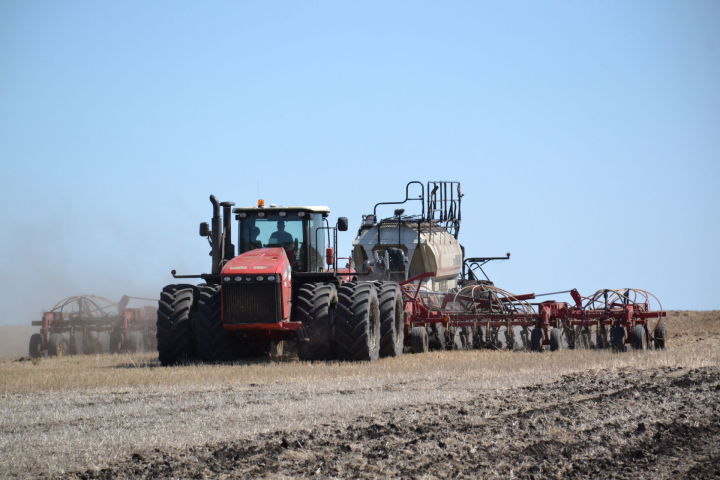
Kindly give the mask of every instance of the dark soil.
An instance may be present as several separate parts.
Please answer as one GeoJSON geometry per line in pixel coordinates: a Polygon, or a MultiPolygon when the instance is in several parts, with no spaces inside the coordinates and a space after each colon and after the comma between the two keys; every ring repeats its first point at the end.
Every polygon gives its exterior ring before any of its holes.
{"type": "Polygon", "coordinates": [[[523,478],[584,478],[601,479],[624,478],[720,478],[720,367],[697,369],[658,369],[646,371],[587,372],[565,377],[554,383],[485,393],[464,405],[414,405],[409,398],[407,407],[390,410],[372,418],[360,417],[341,425],[326,424],[308,431],[277,432],[255,436],[251,441],[224,442],[179,450],[138,451],[124,461],[104,469],[70,473],[59,478],[70,479],[163,478],[523,478]]]}

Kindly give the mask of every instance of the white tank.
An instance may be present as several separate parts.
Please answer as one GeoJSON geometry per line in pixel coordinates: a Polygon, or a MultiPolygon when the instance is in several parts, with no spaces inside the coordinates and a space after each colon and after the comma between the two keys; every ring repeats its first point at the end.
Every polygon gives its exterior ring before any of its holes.
{"type": "Polygon", "coordinates": [[[385,280],[402,281],[427,272],[434,272],[436,277],[429,280],[427,286],[434,291],[448,291],[455,287],[462,268],[462,249],[454,236],[444,229],[427,222],[397,221],[384,220],[381,224],[364,225],[353,243],[353,260],[357,270],[361,272],[371,272],[366,276],[359,277],[364,280],[385,280]]]}

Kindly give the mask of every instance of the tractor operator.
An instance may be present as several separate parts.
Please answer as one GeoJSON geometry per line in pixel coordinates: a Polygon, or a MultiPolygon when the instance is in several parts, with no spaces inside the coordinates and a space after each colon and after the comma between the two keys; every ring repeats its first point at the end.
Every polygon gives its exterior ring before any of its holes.
{"type": "Polygon", "coordinates": [[[277,228],[278,230],[271,234],[268,244],[284,245],[290,243],[291,245],[294,241],[293,236],[289,233],[285,231],[285,221],[280,219],[277,223],[277,228]]]}

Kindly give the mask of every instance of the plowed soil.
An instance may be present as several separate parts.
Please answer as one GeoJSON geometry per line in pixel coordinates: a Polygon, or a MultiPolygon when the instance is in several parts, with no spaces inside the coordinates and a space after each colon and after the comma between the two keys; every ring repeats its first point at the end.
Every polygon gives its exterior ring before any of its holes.
{"type": "MultiPolygon", "coordinates": [[[[8,382],[0,410],[3,456],[0,471],[2,477],[120,478],[720,478],[720,318],[715,311],[700,318],[676,315],[667,322],[677,329],[667,350],[616,354],[584,350],[538,353],[470,351],[410,355],[369,364],[304,364],[299,362],[165,369],[156,367],[152,358],[93,360],[113,378],[108,387],[78,383],[64,388],[44,379],[50,390],[41,391],[39,383],[8,382]],[[135,377],[146,375],[145,384],[135,377]]],[[[18,368],[44,368],[20,361],[18,368]]]]}

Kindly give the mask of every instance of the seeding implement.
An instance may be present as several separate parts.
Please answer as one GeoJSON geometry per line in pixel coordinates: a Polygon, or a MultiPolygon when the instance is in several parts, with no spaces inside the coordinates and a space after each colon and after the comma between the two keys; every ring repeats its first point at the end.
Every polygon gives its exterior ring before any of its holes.
{"type": "Polygon", "coordinates": [[[40,332],[31,336],[29,346],[29,355],[34,358],[44,355],[59,356],[71,354],[112,353],[124,351],[150,351],[155,349],[156,342],[155,321],[156,311],[154,306],[127,307],[131,300],[148,301],[154,300],[124,296],[116,303],[99,296],[85,295],[69,297],[58,302],[50,311],[43,313],[41,321],[32,321],[32,326],[40,326],[40,332]]]}
{"type": "Polygon", "coordinates": [[[490,261],[510,259],[510,254],[500,257],[464,257],[464,249],[457,241],[460,227],[462,191],[458,182],[433,181],[426,184],[414,181],[406,185],[404,199],[396,202],[381,202],[375,205],[373,213],[364,216],[354,245],[353,256],[360,277],[370,280],[390,279],[400,283],[403,291],[407,345],[414,353],[430,349],[499,348],[536,350],[567,348],[612,348],[617,351],[624,351],[628,343],[634,348],[664,348],[667,335],[666,325],[659,320],[666,315],[657,298],[648,292],[638,289],[600,290],[585,298],[575,290],[542,294],[515,295],[494,286],[482,268],[490,261]],[[570,302],[550,300],[530,303],[536,298],[559,294],[570,294],[570,302]],[[396,207],[393,216],[378,221],[378,209],[390,205],[396,207]],[[406,215],[404,206],[419,206],[415,215],[406,215]],[[410,189],[416,190],[416,196],[411,196],[410,189]]]}
{"type": "Polygon", "coordinates": [[[205,280],[201,285],[173,284],[162,289],[157,318],[158,353],[163,366],[195,360],[226,361],[256,355],[278,356],[289,346],[302,359],[370,360],[410,352],[452,348],[522,348],[535,350],[583,347],[623,349],[629,342],[634,348],[665,347],[666,327],[659,321],[665,314],[652,294],[638,289],[601,290],[586,298],[573,289],[569,292],[572,302],[548,301],[530,303],[542,294],[513,295],[493,285],[482,268],[488,261],[509,259],[510,253],[503,257],[467,257],[459,241],[462,193],[459,182],[441,181],[407,183],[404,200],[376,203],[372,214],[363,215],[347,268],[338,269],[336,256],[337,232],[347,230],[347,219],[341,216],[335,226],[329,226],[327,207],[288,207],[272,205],[232,209],[233,202],[219,202],[211,195],[213,214],[211,224],[200,223],[200,234],[211,243],[211,273],[172,276],[205,280]],[[378,210],[394,206],[394,215],[380,220],[378,210]],[[232,213],[238,223],[237,245],[232,240],[232,213]],[[404,213],[408,207],[416,207],[413,215],[404,213]]]}

